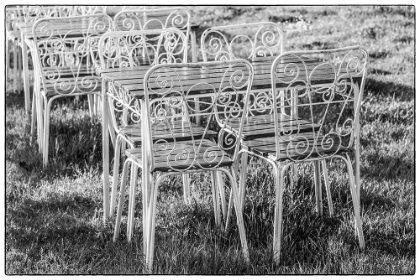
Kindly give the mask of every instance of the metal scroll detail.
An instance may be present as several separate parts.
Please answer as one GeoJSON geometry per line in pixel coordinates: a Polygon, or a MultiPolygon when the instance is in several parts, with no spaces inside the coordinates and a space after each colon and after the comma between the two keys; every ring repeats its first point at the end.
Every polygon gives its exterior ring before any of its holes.
{"type": "Polygon", "coordinates": [[[277,158],[284,158],[294,161],[300,161],[311,157],[326,158],[334,156],[341,150],[353,148],[355,125],[355,113],[359,104],[358,98],[359,94],[358,90],[360,82],[363,77],[367,59],[367,55],[365,51],[359,48],[331,51],[323,51],[317,52],[318,56],[307,56],[296,53],[283,55],[276,66],[276,72],[274,76],[275,82],[285,89],[281,95],[277,96],[276,101],[278,116],[276,123],[276,134],[278,138],[277,148],[277,158]]]}
{"type": "Polygon", "coordinates": [[[40,20],[34,26],[34,31],[37,61],[41,76],[44,91],[48,94],[53,92],[57,94],[66,95],[77,93],[91,93],[97,91],[100,84],[100,78],[93,74],[93,63],[91,54],[96,50],[97,39],[100,35],[108,31],[111,26],[110,18],[106,16],[90,16],[76,18],[52,18],[40,20]]]}
{"type": "Polygon", "coordinates": [[[182,63],[186,53],[186,48],[187,44],[185,36],[182,32],[172,29],[166,29],[165,31],[161,30],[157,30],[153,32],[142,33],[141,31],[132,31],[128,33],[124,32],[114,32],[107,34],[102,42],[100,59],[103,67],[112,68],[131,67],[145,65],[152,65],[166,63],[182,63]]]}
{"type": "Polygon", "coordinates": [[[25,23],[32,23],[36,21],[41,18],[60,17],[67,17],[72,15],[72,10],[71,6],[60,6],[62,5],[54,6],[47,6],[33,5],[28,6],[18,6],[18,12],[21,17],[25,23]]]}
{"type": "MultiPolygon", "coordinates": [[[[109,32],[101,38],[100,45],[100,58],[102,68],[117,68],[132,67],[144,65],[151,66],[158,64],[169,63],[178,63],[183,62],[187,49],[187,40],[185,36],[181,31],[174,29],[147,31],[142,30],[109,32]]],[[[110,102],[110,107],[116,124],[125,126],[140,123],[141,119],[141,109],[140,100],[132,95],[126,88],[118,86],[110,82],[108,85],[108,96],[111,97],[110,102]]],[[[140,72],[131,78],[136,81],[145,74],[140,72]]]]}
{"type": "Polygon", "coordinates": [[[184,29],[189,30],[190,26],[190,19],[191,17],[188,11],[184,9],[172,9],[150,10],[143,9],[139,10],[124,10],[120,12],[115,16],[114,20],[115,26],[115,30],[122,31],[140,30],[161,29],[171,28],[184,29]]]}
{"type": "Polygon", "coordinates": [[[184,171],[196,168],[203,169],[211,169],[219,167],[225,162],[230,160],[227,156],[225,143],[232,145],[236,138],[227,138],[221,133],[217,136],[209,137],[209,135],[216,135],[215,130],[219,122],[224,122],[228,119],[236,119],[240,120],[243,114],[244,103],[236,92],[241,90],[245,91],[250,84],[250,66],[239,62],[217,66],[221,68],[216,78],[206,81],[205,77],[215,70],[211,67],[190,66],[180,65],[161,66],[151,73],[147,81],[147,98],[150,110],[149,119],[152,128],[151,133],[154,127],[161,127],[166,129],[166,135],[159,138],[154,137],[152,147],[155,168],[163,165],[173,171],[184,171]],[[193,120],[195,116],[200,116],[202,120],[200,125],[194,124],[193,120]],[[193,106],[193,100],[199,99],[200,106],[193,106]]]}
{"type": "Polygon", "coordinates": [[[250,59],[256,57],[262,57],[278,55],[282,52],[283,46],[283,32],[280,26],[273,23],[259,23],[257,24],[247,24],[235,25],[211,28],[207,29],[203,34],[201,40],[201,48],[203,55],[204,61],[221,61],[229,59],[236,59],[241,58],[250,59]]]}

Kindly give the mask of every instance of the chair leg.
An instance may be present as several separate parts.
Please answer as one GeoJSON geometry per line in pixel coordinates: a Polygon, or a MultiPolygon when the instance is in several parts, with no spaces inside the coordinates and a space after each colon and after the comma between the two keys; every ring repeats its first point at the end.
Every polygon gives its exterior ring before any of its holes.
{"type": "Polygon", "coordinates": [[[113,179],[111,191],[110,208],[109,217],[113,217],[116,201],[117,186],[119,179],[119,172],[120,158],[120,153],[121,141],[122,141],[121,137],[117,137],[116,142],[114,154],[113,178],[113,179]]]}
{"type": "Polygon", "coordinates": [[[30,131],[31,138],[31,142],[33,142],[33,139],[35,135],[36,118],[37,114],[36,104],[35,89],[34,91],[32,101],[32,105],[31,122],[31,133],[30,131]]]}
{"type": "Polygon", "coordinates": [[[245,190],[247,174],[248,160],[248,153],[244,152],[243,154],[242,152],[241,163],[241,168],[239,180],[239,187],[240,193],[239,192],[240,203],[241,208],[242,206],[242,211],[244,210],[245,194],[245,190]]]}
{"type": "Polygon", "coordinates": [[[92,119],[94,113],[93,110],[93,99],[92,101],[93,96],[90,94],[87,95],[88,100],[89,114],[92,119]]]}
{"type": "Polygon", "coordinates": [[[47,101],[45,96],[43,96],[39,91],[36,93],[37,111],[37,139],[39,151],[42,155],[43,147],[43,139],[44,119],[43,120],[44,113],[44,109],[46,106],[47,101]]]}
{"type": "Polygon", "coordinates": [[[114,242],[119,238],[121,219],[123,206],[126,194],[126,184],[128,172],[128,167],[129,161],[125,161],[123,168],[122,177],[121,181],[120,194],[117,211],[116,217],[116,221],[115,223],[113,240],[114,242]]]}
{"type": "Polygon", "coordinates": [[[220,227],[221,225],[220,208],[219,197],[219,189],[217,179],[216,171],[211,171],[211,185],[213,202],[214,210],[214,214],[216,226],[220,227]]]}
{"type": "Polygon", "coordinates": [[[50,117],[49,119],[50,114],[51,106],[53,99],[50,99],[46,105],[44,116],[44,126],[43,130],[44,134],[43,143],[43,163],[44,169],[48,164],[49,142],[49,133],[50,117]]]}
{"type": "Polygon", "coordinates": [[[99,97],[95,94],[93,94],[93,113],[96,117],[97,115],[97,111],[98,113],[97,108],[97,97],[99,97]]]}
{"type": "Polygon", "coordinates": [[[222,214],[225,219],[227,214],[226,204],[225,191],[224,182],[222,177],[222,173],[220,171],[216,171],[215,174],[216,178],[216,183],[219,189],[220,198],[221,202],[222,214]]]}
{"type": "Polygon", "coordinates": [[[283,178],[284,176],[284,171],[286,170],[286,166],[281,168],[280,172],[278,167],[273,170],[275,175],[276,193],[275,209],[274,218],[274,222],[273,245],[273,256],[275,264],[279,266],[281,254],[282,225],[283,200],[284,184],[283,178]]]}
{"type": "Polygon", "coordinates": [[[144,258],[146,257],[147,247],[148,237],[147,239],[148,234],[147,219],[148,218],[147,211],[148,201],[147,197],[148,193],[146,186],[147,182],[144,182],[147,180],[144,180],[145,172],[142,168],[142,178],[141,182],[142,192],[142,213],[143,239],[143,246],[144,258]]]}
{"type": "Polygon", "coordinates": [[[18,54],[17,50],[18,48],[18,44],[17,40],[14,40],[13,43],[13,89],[16,93],[18,85],[16,84],[18,83],[17,78],[17,70],[18,72],[17,64],[17,60],[18,54]]]}
{"type": "Polygon", "coordinates": [[[182,174],[183,188],[183,192],[184,200],[185,204],[189,204],[190,202],[190,179],[188,174],[182,174]]]}
{"type": "Polygon", "coordinates": [[[294,163],[291,168],[291,183],[292,181],[291,186],[292,186],[297,182],[298,178],[298,168],[297,163],[294,163]]]}
{"type": "MultiPolygon", "coordinates": [[[[247,244],[246,236],[243,218],[242,206],[241,204],[237,185],[236,180],[235,168],[231,166],[231,170],[232,174],[230,177],[231,181],[231,191],[237,219],[237,224],[241,242],[244,257],[246,262],[249,263],[250,261],[249,256],[249,252],[247,244]]],[[[241,191],[245,192],[245,189],[241,191]]]]}
{"type": "Polygon", "coordinates": [[[356,232],[358,236],[360,248],[364,250],[365,244],[364,237],[362,228],[362,224],[360,214],[360,206],[358,197],[357,192],[358,187],[356,186],[354,176],[353,170],[350,158],[349,157],[347,153],[347,159],[346,161],[348,172],[350,189],[353,203],[354,212],[355,226],[356,232]]]}
{"type": "Polygon", "coordinates": [[[332,200],[330,186],[329,180],[328,169],[325,158],[324,160],[321,161],[324,178],[325,185],[326,191],[327,200],[329,209],[330,216],[331,218],[334,214],[334,212],[332,200]]]}
{"type": "MultiPolygon", "coordinates": [[[[16,77],[18,81],[18,90],[21,91],[23,87],[22,82],[22,68],[23,70],[22,63],[22,49],[18,47],[18,54],[17,67],[18,71],[17,73],[17,77],[16,77]]],[[[29,109],[29,108],[25,108],[27,112],[29,109]]],[[[26,99],[25,101],[25,106],[26,104],[26,99]]]]}
{"type": "Polygon", "coordinates": [[[357,193],[357,198],[359,202],[359,206],[360,204],[360,189],[361,185],[360,178],[360,141],[358,136],[356,139],[355,159],[355,181],[357,193]]]}
{"type": "Polygon", "coordinates": [[[320,161],[318,160],[313,162],[314,164],[314,175],[315,189],[316,205],[316,209],[317,213],[321,216],[323,216],[322,199],[322,189],[321,184],[320,165],[320,161]]]}
{"type": "MultiPolygon", "coordinates": [[[[246,178],[246,174],[248,162],[248,154],[244,152],[241,157],[241,161],[236,163],[234,167],[237,171],[238,173],[240,169],[239,184],[239,191],[238,196],[240,201],[240,205],[243,213],[245,196],[246,178]]],[[[233,202],[232,200],[233,198],[232,189],[230,193],[229,199],[226,217],[226,221],[225,230],[227,230],[230,224],[230,218],[232,211],[233,202]]]]}
{"type": "Polygon", "coordinates": [[[149,178],[145,179],[148,180],[149,188],[150,191],[149,196],[147,215],[148,216],[147,221],[147,240],[146,255],[145,253],[146,259],[145,263],[146,265],[146,272],[151,274],[153,266],[154,245],[155,235],[155,229],[156,207],[157,196],[158,190],[158,186],[153,182],[153,178],[152,174],[149,174],[149,178]]]}
{"type": "Polygon", "coordinates": [[[129,207],[128,211],[127,232],[127,238],[128,242],[131,242],[131,238],[133,234],[134,221],[135,211],[135,199],[137,180],[138,171],[138,167],[136,164],[132,164],[131,173],[131,178],[129,193],[129,207]]]}
{"type": "Polygon", "coordinates": [[[227,231],[230,224],[230,219],[232,210],[233,196],[232,189],[229,196],[229,200],[227,209],[226,220],[225,231],[227,231]]]}

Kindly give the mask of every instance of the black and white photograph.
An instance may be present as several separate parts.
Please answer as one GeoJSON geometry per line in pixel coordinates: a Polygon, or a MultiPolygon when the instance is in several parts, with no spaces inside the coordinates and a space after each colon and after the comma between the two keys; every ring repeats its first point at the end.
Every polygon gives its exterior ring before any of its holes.
{"type": "Polygon", "coordinates": [[[416,271],[415,216],[415,53],[416,8],[415,4],[274,3],[191,3],[128,2],[66,3],[3,3],[4,73],[2,163],[4,238],[4,275],[280,275],[414,275],[416,271]]]}

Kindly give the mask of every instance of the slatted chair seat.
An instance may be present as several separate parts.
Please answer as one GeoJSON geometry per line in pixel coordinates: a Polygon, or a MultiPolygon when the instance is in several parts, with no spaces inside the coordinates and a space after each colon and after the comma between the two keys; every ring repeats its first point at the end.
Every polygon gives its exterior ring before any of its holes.
{"type": "MultiPolygon", "coordinates": [[[[232,157],[224,151],[215,143],[209,140],[202,141],[200,146],[198,146],[191,141],[185,141],[168,143],[168,145],[162,145],[162,149],[153,151],[154,164],[152,172],[156,171],[165,172],[179,170],[183,170],[190,167],[199,169],[228,166],[232,164],[232,157]]],[[[141,149],[137,148],[138,149],[130,149],[126,150],[126,156],[141,165],[141,160],[142,156],[141,149]]]]}
{"type": "MultiPolygon", "coordinates": [[[[280,155],[279,161],[288,159],[297,160],[306,159],[312,157],[319,157],[320,154],[327,155],[334,154],[347,151],[348,149],[340,145],[338,141],[336,141],[331,145],[322,141],[324,135],[311,132],[304,133],[299,133],[297,138],[295,133],[291,136],[296,138],[289,140],[280,141],[277,138],[273,137],[258,138],[244,141],[243,145],[251,151],[262,156],[275,158],[277,149],[275,141],[279,141],[280,155]]],[[[287,139],[287,136],[283,137],[287,139]]]]}
{"type": "MultiPolygon", "coordinates": [[[[274,125],[274,114],[268,115],[260,115],[247,117],[244,124],[243,129],[243,140],[248,141],[257,138],[267,137],[274,136],[275,132],[274,125]]],[[[293,119],[289,116],[285,114],[278,115],[279,122],[282,122],[280,134],[285,135],[293,133],[316,132],[319,130],[320,124],[314,124],[308,121],[299,118],[293,119]]],[[[227,126],[232,128],[236,132],[239,128],[240,124],[237,119],[231,119],[227,121],[227,126]]]]}
{"type": "MultiPolygon", "coordinates": [[[[175,121],[169,124],[161,122],[157,122],[152,125],[152,140],[162,139],[168,141],[174,141],[175,138],[178,141],[185,141],[191,139],[192,135],[195,139],[199,139],[203,137],[209,139],[213,139],[217,137],[217,132],[209,130],[205,131],[203,127],[193,123],[182,121],[175,121]]],[[[129,125],[120,127],[120,133],[125,136],[130,143],[135,146],[140,146],[142,142],[142,138],[140,125],[136,124],[137,125],[129,125]]]]}

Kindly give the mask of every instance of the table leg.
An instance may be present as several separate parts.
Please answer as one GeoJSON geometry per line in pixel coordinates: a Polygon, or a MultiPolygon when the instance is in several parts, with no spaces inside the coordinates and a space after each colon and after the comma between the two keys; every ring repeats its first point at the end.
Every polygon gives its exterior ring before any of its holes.
{"type": "Polygon", "coordinates": [[[29,75],[28,56],[28,51],[26,41],[24,40],[24,36],[23,33],[21,37],[22,43],[22,50],[23,70],[23,81],[24,91],[25,109],[28,114],[30,111],[30,101],[29,82],[29,75]]]}
{"type": "Polygon", "coordinates": [[[17,65],[17,56],[18,56],[17,52],[18,48],[18,44],[17,40],[14,40],[13,43],[13,91],[17,92],[18,89],[16,88],[18,87],[17,82],[17,70],[18,72],[17,65]]]}
{"type": "Polygon", "coordinates": [[[105,224],[109,214],[109,147],[108,126],[108,111],[106,107],[108,98],[105,89],[106,84],[105,81],[102,81],[102,145],[103,167],[103,220],[105,224]]]}

